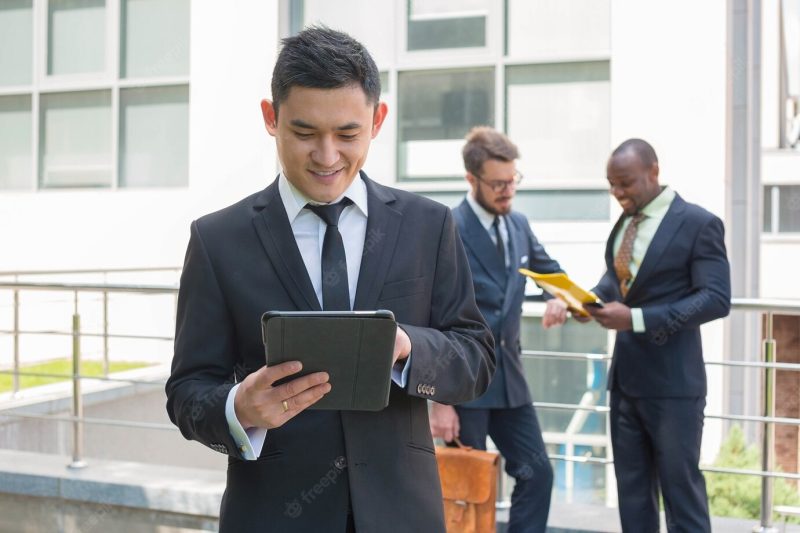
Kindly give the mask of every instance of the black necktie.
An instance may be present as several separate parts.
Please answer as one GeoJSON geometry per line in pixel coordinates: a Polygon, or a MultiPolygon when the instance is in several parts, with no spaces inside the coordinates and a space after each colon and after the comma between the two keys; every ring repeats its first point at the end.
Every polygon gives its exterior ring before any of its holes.
{"type": "Polygon", "coordinates": [[[343,240],[338,228],[338,221],[343,210],[353,202],[349,199],[345,198],[336,204],[316,205],[307,204],[306,206],[327,224],[322,250],[321,268],[322,274],[322,296],[323,310],[329,311],[350,310],[350,300],[348,284],[348,276],[346,258],[343,240]]]}
{"type": "Polygon", "coordinates": [[[496,239],[496,245],[497,251],[501,260],[502,264],[505,265],[505,250],[504,243],[501,236],[499,229],[500,216],[496,216],[492,224],[494,232],[496,239]]]}

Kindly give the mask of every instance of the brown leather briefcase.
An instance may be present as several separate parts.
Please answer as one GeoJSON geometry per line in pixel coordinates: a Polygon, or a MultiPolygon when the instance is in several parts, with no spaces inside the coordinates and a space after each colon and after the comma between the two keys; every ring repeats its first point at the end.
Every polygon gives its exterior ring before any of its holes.
{"type": "Polygon", "coordinates": [[[465,447],[456,439],[457,447],[436,446],[436,455],[443,493],[446,528],[448,533],[492,533],[496,531],[495,510],[499,461],[499,454],[465,447]]]}

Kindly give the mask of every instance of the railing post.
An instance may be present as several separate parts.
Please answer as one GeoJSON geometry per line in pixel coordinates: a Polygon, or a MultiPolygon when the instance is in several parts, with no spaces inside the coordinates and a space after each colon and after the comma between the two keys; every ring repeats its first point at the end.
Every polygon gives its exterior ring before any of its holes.
{"type": "Polygon", "coordinates": [[[103,374],[105,378],[109,376],[109,348],[108,325],[109,327],[108,318],[108,310],[109,294],[107,290],[103,290],[103,374]]]}
{"type": "MultiPolygon", "coordinates": [[[[755,527],[752,531],[760,533],[777,533],[777,528],[772,527],[773,495],[773,478],[768,475],[762,477],[760,525],[755,527]]],[[[768,473],[773,472],[774,462],[774,423],[765,421],[763,428],[762,449],[762,471],[768,473]]],[[[770,418],[774,416],[775,385],[775,369],[767,367],[764,371],[763,380],[763,417],[770,418]]],[[[762,357],[764,363],[771,364],[775,362],[776,343],[773,337],[773,313],[769,310],[765,315],[764,339],[762,345],[762,357]]]]}
{"type": "Polygon", "coordinates": [[[68,466],[71,468],[82,468],[86,466],[86,462],[82,460],[83,450],[83,407],[81,391],[81,380],[80,376],[81,368],[80,345],[80,316],[78,306],[78,291],[75,291],[75,296],[74,313],[72,319],[72,360],[73,374],[72,378],[73,386],[73,440],[72,461],[68,466]]]}
{"type": "Polygon", "coordinates": [[[15,289],[13,292],[13,377],[12,395],[16,395],[19,391],[20,387],[20,378],[19,374],[20,368],[19,343],[19,290],[15,289]]]}

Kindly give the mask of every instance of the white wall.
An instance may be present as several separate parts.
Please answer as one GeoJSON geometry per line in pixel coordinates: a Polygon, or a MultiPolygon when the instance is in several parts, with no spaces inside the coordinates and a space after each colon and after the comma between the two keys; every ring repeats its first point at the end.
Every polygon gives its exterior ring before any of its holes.
{"type": "MultiPolygon", "coordinates": [[[[727,2],[720,0],[701,2],[690,0],[615,0],[612,4],[611,31],[611,109],[611,139],[614,146],[631,137],[640,137],[651,143],[659,156],[662,183],[670,185],[688,201],[700,204],[724,219],[725,205],[726,89],[726,32],[727,2]]],[[[722,359],[723,329],[712,325],[703,329],[705,360],[722,359]]],[[[702,452],[702,461],[712,461],[719,447],[722,426],[715,420],[707,420],[702,452]]],[[[723,406],[723,382],[716,372],[709,372],[709,390],[706,413],[721,413],[723,406]]]]}
{"type": "Polygon", "coordinates": [[[182,264],[190,220],[208,211],[215,210],[265,186],[276,172],[274,145],[266,133],[260,118],[259,101],[268,95],[268,82],[277,48],[277,0],[255,2],[239,0],[227,3],[193,2],[191,17],[191,62],[189,188],[176,189],[122,190],[85,190],[25,192],[1,192],[0,197],[0,270],[92,268],[178,265],[182,264]]]}

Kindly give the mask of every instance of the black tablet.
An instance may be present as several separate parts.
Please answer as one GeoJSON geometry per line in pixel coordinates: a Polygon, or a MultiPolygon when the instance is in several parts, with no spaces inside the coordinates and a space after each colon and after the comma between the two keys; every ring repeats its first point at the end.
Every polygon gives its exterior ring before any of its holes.
{"type": "Polygon", "coordinates": [[[273,366],[286,361],[299,360],[303,365],[302,371],[287,378],[291,379],[319,371],[329,372],[331,391],[308,409],[349,410],[361,410],[376,411],[385,408],[388,404],[391,381],[391,371],[397,323],[391,310],[372,311],[268,311],[262,315],[261,323],[267,366],[273,366]]]}

